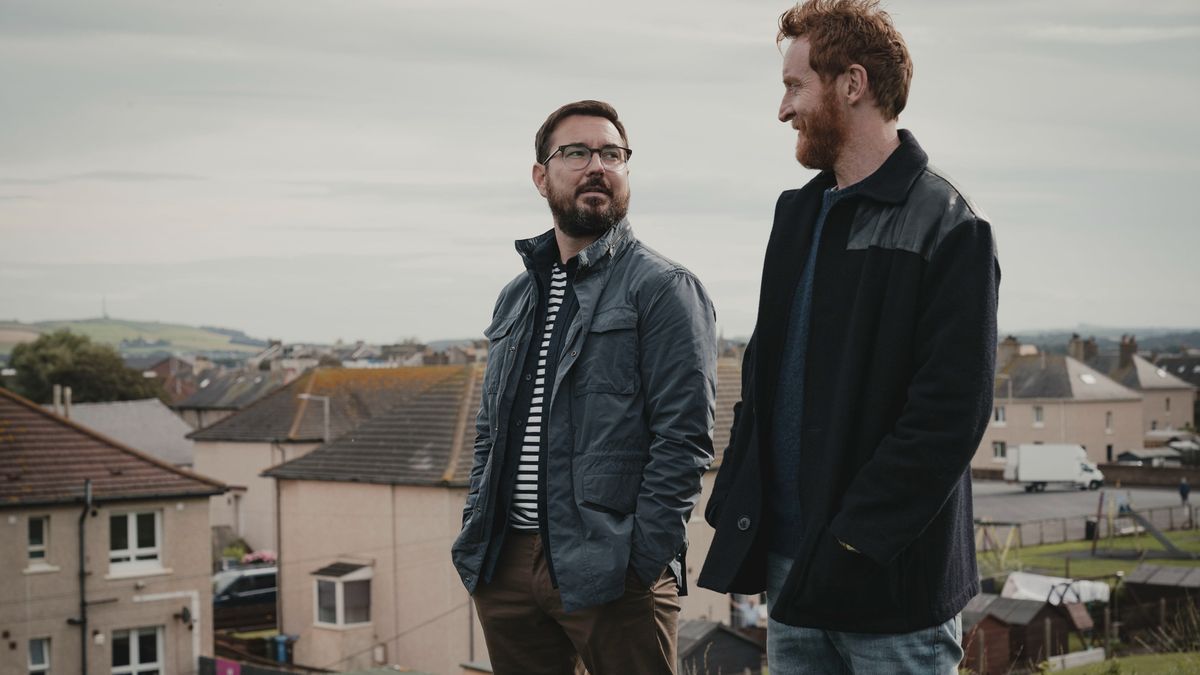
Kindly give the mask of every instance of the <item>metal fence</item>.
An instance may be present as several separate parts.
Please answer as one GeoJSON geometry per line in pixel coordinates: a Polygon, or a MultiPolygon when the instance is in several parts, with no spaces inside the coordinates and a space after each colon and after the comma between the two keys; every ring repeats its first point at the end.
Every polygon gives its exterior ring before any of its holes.
{"type": "MultiPolygon", "coordinates": [[[[1012,529],[1012,548],[1087,540],[1089,521],[1095,521],[1097,517],[1093,514],[1015,522],[978,521],[977,525],[997,529],[1012,529]]],[[[1196,506],[1172,506],[1136,510],[1161,531],[1196,529],[1196,506]]],[[[1118,513],[1112,520],[1106,512],[1096,526],[1101,537],[1133,533],[1135,525],[1131,520],[1118,513]]],[[[1008,538],[1006,533],[1000,537],[1008,538]]]]}

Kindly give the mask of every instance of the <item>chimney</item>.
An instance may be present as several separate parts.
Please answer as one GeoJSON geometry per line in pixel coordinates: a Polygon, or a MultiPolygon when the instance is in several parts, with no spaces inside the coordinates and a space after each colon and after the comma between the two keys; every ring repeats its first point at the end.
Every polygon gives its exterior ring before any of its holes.
{"type": "Polygon", "coordinates": [[[1084,362],[1089,361],[1098,356],[1099,352],[1098,346],[1094,336],[1084,342],[1084,362]]]}
{"type": "Polygon", "coordinates": [[[69,418],[71,417],[72,391],[71,387],[68,386],[63,388],[64,417],[69,418]]]}
{"type": "Polygon", "coordinates": [[[57,415],[62,415],[62,386],[56,383],[53,387],[53,398],[52,402],[53,412],[57,415]]]}
{"type": "Polygon", "coordinates": [[[1067,355],[1077,361],[1086,362],[1087,358],[1086,353],[1086,343],[1083,341],[1078,333],[1073,333],[1069,341],[1067,348],[1067,355]]]}
{"type": "Polygon", "coordinates": [[[1137,352],[1137,343],[1134,335],[1131,334],[1126,336],[1122,336],[1120,347],[1119,367],[1124,368],[1132,365],[1133,357],[1137,352]]]}
{"type": "Polygon", "coordinates": [[[1014,336],[1010,335],[1003,340],[998,346],[996,368],[1002,368],[1012,361],[1020,352],[1020,341],[1014,336]]]}

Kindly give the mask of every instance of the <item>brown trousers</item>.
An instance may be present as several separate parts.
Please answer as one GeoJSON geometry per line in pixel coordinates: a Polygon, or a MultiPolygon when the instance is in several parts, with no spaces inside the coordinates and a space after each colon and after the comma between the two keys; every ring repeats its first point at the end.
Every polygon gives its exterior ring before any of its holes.
{"type": "Polygon", "coordinates": [[[539,534],[508,531],[492,581],[478,586],[473,597],[484,633],[492,667],[496,675],[573,675],[585,667],[591,675],[675,675],[677,618],[680,607],[675,580],[669,569],[648,590],[631,571],[627,576],[624,596],[609,603],[569,613],[563,611],[559,591],[553,587],[539,534]]]}

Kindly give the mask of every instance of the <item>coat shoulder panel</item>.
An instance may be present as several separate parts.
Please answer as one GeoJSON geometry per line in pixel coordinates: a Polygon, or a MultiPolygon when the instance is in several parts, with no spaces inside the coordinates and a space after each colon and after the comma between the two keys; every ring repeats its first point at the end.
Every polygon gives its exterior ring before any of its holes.
{"type": "Polygon", "coordinates": [[[984,215],[952,180],[931,166],[925,169],[913,184],[905,201],[899,205],[865,201],[859,206],[847,245],[847,250],[862,250],[873,248],[904,251],[918,255],[928,262],[945,238],[961,224],[987,220],[984,215]]]}

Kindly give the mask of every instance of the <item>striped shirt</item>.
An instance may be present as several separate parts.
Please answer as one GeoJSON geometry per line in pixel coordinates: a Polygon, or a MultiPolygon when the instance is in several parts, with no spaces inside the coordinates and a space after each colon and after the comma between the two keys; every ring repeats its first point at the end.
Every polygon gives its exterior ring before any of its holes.
{"type": "Polygon", "coordinates": [[[512,503],[509,514],[509,525],[515,529],[535,531],[539,529],[539,474],[540,452],[545,431],[544,419],[549,403],[546,384],[547,360],[559,312],[562,308],[567,288],[567,273],[557,262],[552,267],[542,339],[539,343],[532,395],[521,443],[512,503]]]}

